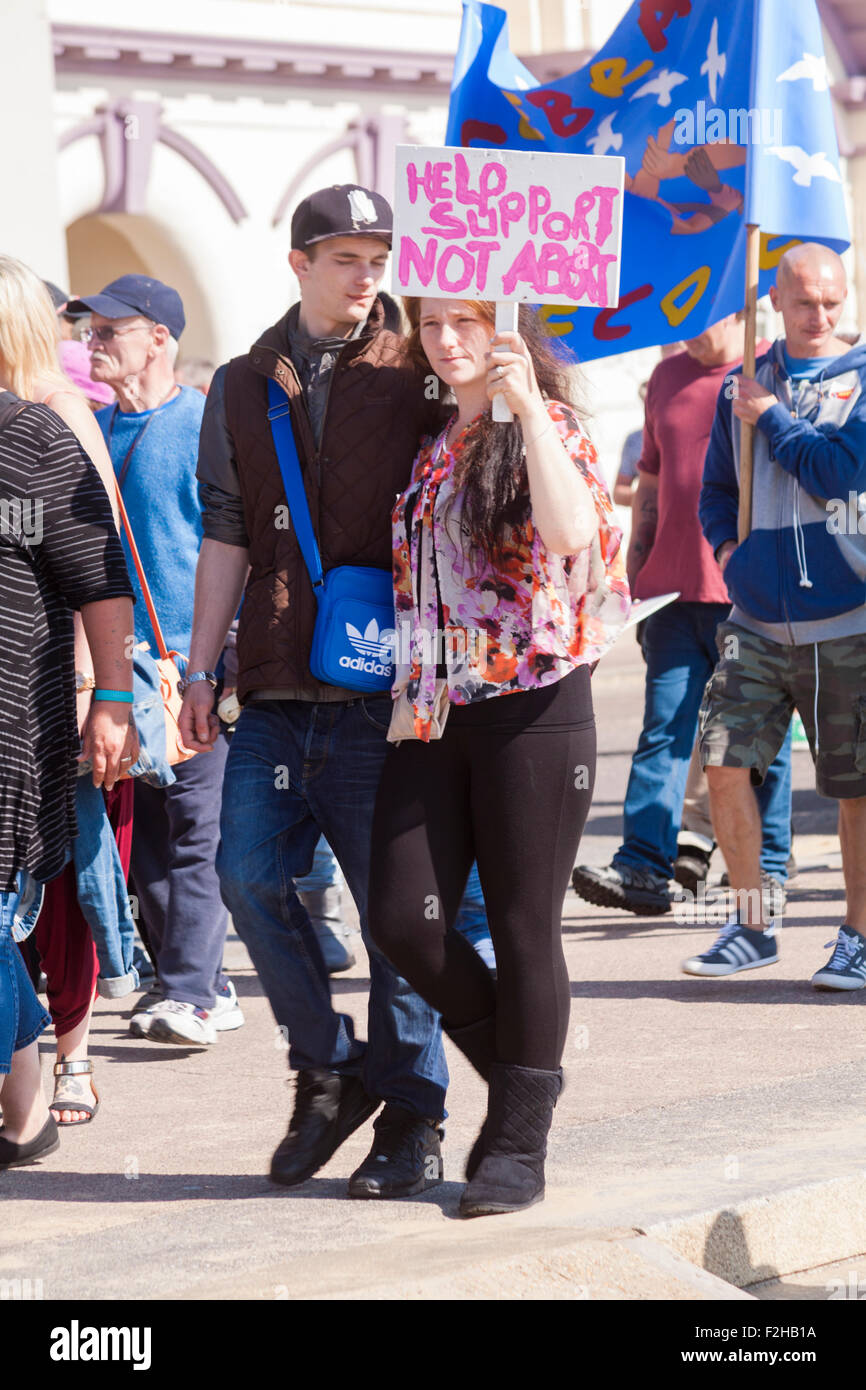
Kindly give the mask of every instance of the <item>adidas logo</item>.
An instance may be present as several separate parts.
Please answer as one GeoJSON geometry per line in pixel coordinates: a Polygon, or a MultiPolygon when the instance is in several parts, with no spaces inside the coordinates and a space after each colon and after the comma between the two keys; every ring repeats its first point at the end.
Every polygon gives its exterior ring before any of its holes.
{"type": "Polygon", "coordinates": [[[377,622],[374,618],[369,621],[363,634],[352,624],[347,622],[345,626],[348,639],[353,649],[365,657],[373,657],[391,664],[392,652],[396,634],[393,629],[385,629],[380,632],[377,622]]]}
{"type": "Polygon", "coordinates": [[[359,655],[354,658],[344,656],[339,658],[339,665],[344,668],[384,677],[391,675],[393,662],[393,647],[397,636],[393,629],[383,629],[381,632],[375,619],[371,619],[363,633],[350,622],[345,624],[347,638],[351,646],[359,655]]]}

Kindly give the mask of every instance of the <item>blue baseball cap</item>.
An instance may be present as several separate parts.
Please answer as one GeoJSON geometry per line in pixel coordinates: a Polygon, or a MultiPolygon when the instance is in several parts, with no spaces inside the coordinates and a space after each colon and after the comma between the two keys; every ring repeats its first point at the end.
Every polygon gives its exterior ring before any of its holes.
{"type": "Polygon", "coordinates": [[[142,275],[131,274],[123,276],[109,284],[99,294],[71,301],[66,307],[67,314],[93,312],[110,319],[139,314],[167,327],[173,338],[179,339],[186,323],[182,301],[177,291],[159,281],[142,275]]]}

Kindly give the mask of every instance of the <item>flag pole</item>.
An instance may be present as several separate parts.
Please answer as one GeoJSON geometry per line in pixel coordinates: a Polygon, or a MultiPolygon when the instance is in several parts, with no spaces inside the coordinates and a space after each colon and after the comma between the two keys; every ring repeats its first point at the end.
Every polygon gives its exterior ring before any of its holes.
{"type": "MultiPolygon", "coordinates": [[[[746,224],[745,326],[745,337],[743,363],[743,375],[754,379],[756,362],[756,321],[759,273],[760,227],[755,224],[746,224]]],[[[740,420],[740,462],[739,485],[738,539],[741,544],[750,534],[752,515],[754,426],[740,420]]]]}

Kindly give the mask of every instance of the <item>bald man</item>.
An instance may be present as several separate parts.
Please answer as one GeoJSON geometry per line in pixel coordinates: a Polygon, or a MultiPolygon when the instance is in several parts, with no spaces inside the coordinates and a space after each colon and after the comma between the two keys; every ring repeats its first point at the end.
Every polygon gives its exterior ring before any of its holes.
{"type": "Polygon", "coordinates": [[[829,960],[811,979],[816,988],[850,991],[866,985],[866,495],[866,378],[866,346],[852,346],[834,334],[848,290],[841,258],[820,244],[795,245],[780,261],[771,300],[783,317],[785,333],[757,362],[754,380],[732,372],[720,394],[706,458],[700,505],[700,522],[723,572],[733,605],[729,619],[716,631],[719,662],[706,688],[700,719],[702,764],[707,771],[714,827],[735,891],[735,912],[709,950],[682,963],[686,974],[717,977],[778,962],[776,927],[760,891],[760,823],[753,787],[761,784],[785,734],[793,706],[802,717],[814,759],[819,794],[838,800],[847,911],[829,960]],[[739,420],[755,425],[752,530],[747,540],[737,544],[740,432],[739,420]]]}

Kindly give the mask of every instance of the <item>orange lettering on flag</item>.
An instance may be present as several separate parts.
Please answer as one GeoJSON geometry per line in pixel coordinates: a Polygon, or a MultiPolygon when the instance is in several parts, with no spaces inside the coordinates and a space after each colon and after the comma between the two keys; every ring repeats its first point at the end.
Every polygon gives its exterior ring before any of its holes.
{"type": "Polygon", "coordinates": [[[711,268],[705,265],[698,268],[669,291],[660,301],[660,307],[671,325],[675,327],[681,324],[690,314],[705,292],[711,277],[711,268]],[[681,303],[677,300],[689,287],[693,287],[685,301],[681,303]]]}
{"type": "Polygon", "coordinates": [[[564,336],[574,331],[574,322],[570,319],[566,321],[557,320],[551,321],[551,315],[567,314],[573,315],[575,311],[575,305],[562,305],[546,304],[539,307],[538,315],[544,327],[545,336],[557,337],[564,336]]]}
{"type": "Polygon", "coordinates": [[[503,90],[502,94],[517,111],[520,116],[518,134],[520,138],[539,141],[543,140],[543,135],[532,125],[522,109],[520,98],[515,94],[503,90]]]}
{"type": "Polygon", "coordinates": [[[801,243],[801,239],[793,238],[771,247],[770,242],[775,240],[775,235],[762,233],[760,237],[759,266],[760,270],[767,270],[775,268],[784,254],[793,247],[801,243]]]}
{"type": "Polygon", "coordinates": [[[625,87],[644,76],[653,66],[652,60],[647,59],[630,72],[626,72],[627,60],[621,57],[599,61],[590,67],[592,90],[609,97],[616,98],[623,96],[625,87]]]}

